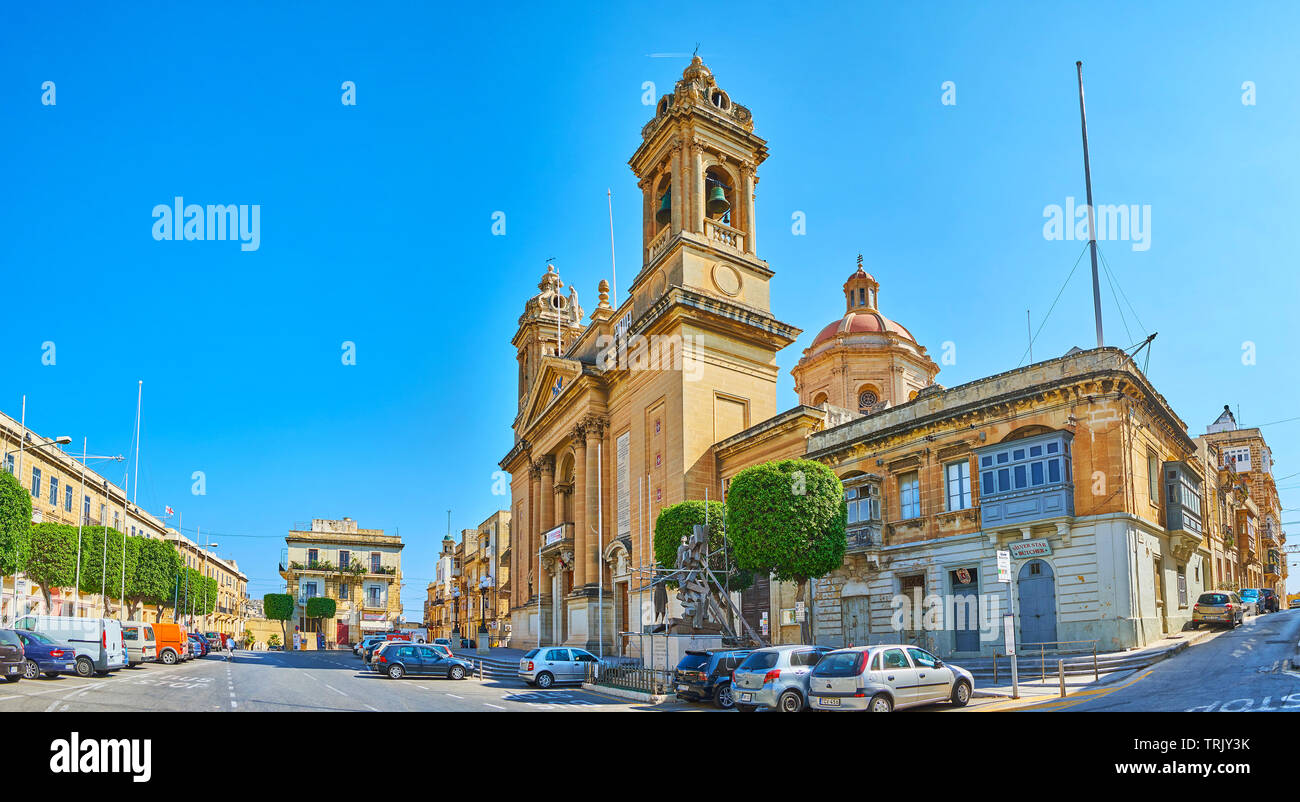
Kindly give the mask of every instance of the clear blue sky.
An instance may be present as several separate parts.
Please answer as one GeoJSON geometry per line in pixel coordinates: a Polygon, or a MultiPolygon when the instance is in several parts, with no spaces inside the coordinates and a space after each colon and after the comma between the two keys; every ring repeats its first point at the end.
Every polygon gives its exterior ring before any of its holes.
{"type": "MultiPolygon", "coordinates": [[[[1283,4],[1225,8],[1215,4],[937,5],[750,6],[687,17],[629,2],[599,9],[467,10],[447,6],[237,3],[216,8],[138,4],[0,8],[0,145],[6,157],[0,204],[0,263],[7,291],[0,351],[0,409],[16,417],[25,392],[30,426],[48,435],[67,433],[101,454],[129,449],[137,380],[145,381],[140,503],[159,514],[166,503],[219,537],[222,553],[239,559],[256,596],[283,587],[274,567],[293,521],[344,516],[403,534],[407,614],[416,617],[450,507],[455,531],[475,525],[506,501],[490,492],[496,463],[512,445],[516,366],[508,339],[550,255],[590,308],[610,265],[605,188],[613,188],[621,287],[627,288],[639,262],[637,186],[626,164],[653,109],[641,103],[645,80],[669,92],[696,45],[724,89],[750,109],[771,150],[758,190],[759,250],[774,268],[774,312],[806,333],[781,355],[780,409],[796,403],[787,371],[821,326],[841,313],[840,285],[860,252],[882,285],[882,311],[907,325],[937,358],[949,340],[958,357],[938,378],[950,386],[1017,366],[1026,347],[1026,307],[1037,327],[1079,254],[1079,243],[1043,239],[1044,205],[1084,198],[1074,60],[1084,60],[1096,201],[1151,206],[1150,250],[1104,242],[1103,251],[1126,297],[1127,334],[1108,284],[1102,283],[1109,343],[1126,345],[1159,330],[1148,373],[1196,435],[1230,402],[1247,425],[1298,417],[1296,372],[1300,98],[1296,8],[1283,4]],[[260,249],[242,253],[234,242],[155,242],[150,210],[178,195],[196,203],[261,204],[260,249]],[[507,212],[507,236],[491,236],[491,214],[507,212]],[[341,365],[342,341],[357,343],[357,366],[341,365]],[[207,496],[189,494],[194,470],[206,472],[207,496]],[[357,106],[340,103],[342,81],[356,82],[357,106]],[[55,81],[57,106],[40,104],[42,82],[55,81]],[[943,81],[956,83],[957,105],[940,104],[943,81]],[[806,213],[807,235],[791,235],[792,212],[806,213]],[[57,365],[41,365],[42,342],[56,343],[57,365]],[[1242,82],[1256,83],[1257,105],[1242,105],[1242,82]],[[1257,364],[1242,365],[1243,341],[1255,343],[1257,364]]],[[[1094,340],[1086,256],[1033,348],[1040,360],[1094,340]]],[[[1266,427],[1279,478],[1300,472],[1300,420],[1266,427]]],[[[1300,520],[1300,474],[1279,481],[1289,520],[1300,520]]]]}

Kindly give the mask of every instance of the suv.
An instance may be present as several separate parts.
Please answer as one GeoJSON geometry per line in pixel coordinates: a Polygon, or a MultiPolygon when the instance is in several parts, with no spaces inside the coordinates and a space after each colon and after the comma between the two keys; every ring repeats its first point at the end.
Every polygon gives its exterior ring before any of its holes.
{"type": "Polygon", "coordinates": [[[1275,590],[1268,588],[1261,589],[1263,607],[1265,612],[1279,612],[1281,608],[1280,605],[1280,600],[1275,590]]]}
{"type": "Polygon", "coordinates": [[[759,649],[751,653],[732,674],[734,704],[738,711],[751,712],[761,707],[770,708],[783,712],[799,712],[807,708],[809,674],[829,648],[803,645],[787,645],[759,649]]]}
{"type": "Polygon", "coordinates": [[[18,635],[14,630],[0,629],[0,675],[8,682],[13,683],[22,680],[26,659],[24,647],[18,635]]]}
{"type": "Polygon", "coordinates": [[[677,666],[674,675],[677,697],[691,701],[712,701],[718,708],[731,709],[734,705],[732,690],[732,674],[744,661],[753,650],[711,650],[705,651],[687,650],[677,666]]]}

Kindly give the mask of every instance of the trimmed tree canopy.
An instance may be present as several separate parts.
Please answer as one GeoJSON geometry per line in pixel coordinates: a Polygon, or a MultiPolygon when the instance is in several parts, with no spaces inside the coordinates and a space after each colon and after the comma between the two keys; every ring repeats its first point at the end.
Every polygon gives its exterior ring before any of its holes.
{"type": "Polygon", "coordinates": [[[272,593],[264,595],[263,600],[264,615],[269,620],[287,621],[293,617],[295,610],[295,602],[294,597],[288,594],[272,593]]]}
{"type": "MultiPolygon", "coordinates": [[[[670,571],[675,570],[677,551],[682,539],[691,537],[695,525],[704,525],[705,519],[706,501],[688,500],[663,508],[656,519],[654,533],[654,553],[658,567],[670,571]]],[[[753,585],[753,574],[737,567],[733,548],[728,560],[719,554],[710,560],[710,567],[720,582],[727,583],[727,590],[740,591],[753,585]],[[729,584],[726,575],[729,568],[732,572],[729,584]]],[[[727,509],[725,503],[718,501],[708,501],[707,506],[710,531],[709,551],[714,552],[723,548],[727,509]]]]}
{"type": "Polygon", "coordinates": [[[30,494],[16,477],[6,471],[0,470],[0,575],[13,575],[27,562],[30,543],[32,507],[30,494]]]}
{"type": "Polygon", "coordinates": [[[128,595],[149,604],[171,604],[177,589],[176,583],[181,567],[181,558],[173,544],[167,541],[147,538],[138,538],[138,556],[135,573],[128,583],[128,595]]]}
{"type": "Polygon", "coordinates": [[[75,526],[46,522],[32,525],[28,560],[23,570],[29,578],[40,586],[48,602],[50,590],[54,588],[72,587],[76,579],[77,530],[75,526]]]}
{"type": "Polygon", "coordinates": [[[337,607],[334,599],[323,597],[314,597],[307,600],[306,609],[306,617],[311,618],[333,618],[336,612],[337,607]]]}
{"type": "MultiPolygon", "coordinates": [[[[86,593],[103,594],[115,598],[121,594],[124,536],[122,532],[111,527],[83,527],[82,540],[81,590],[86,593]]],[[[129,579],[135,575],[139,554],[139,546],[130,544],[131,538],[126,537],[126,575],[129,579]]]]}
{"type": "Polygon", "coordinates": [[[739,566],[756,573],[771,573],[780,581],[803,581],[825,575],[841,565],[845,549],[847,513],[841,481],[826,465],[812,460],[784,460],[761,464],[741,471],[730,482],[727,504],[728,537],[739,566]]]}

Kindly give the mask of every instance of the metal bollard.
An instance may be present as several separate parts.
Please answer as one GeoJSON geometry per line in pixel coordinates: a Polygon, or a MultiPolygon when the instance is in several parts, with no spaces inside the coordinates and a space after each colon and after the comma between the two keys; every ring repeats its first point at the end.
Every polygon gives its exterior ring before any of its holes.
{"type": "Polygon", "coordinates": [[[1099,673],[1098,660],[1096,650],[1096,645],[1094,642],[1093,649],[1094,675],[1094,681],[1099,682],[1099,673]]]}
{"type": "Polygon", "coordinates": [[[1066,697],[1066,691],[1064,667],[1064,660],[1058,660],[1058,672],[1060,688],[1060,697],[1066,697]]]}
{"type": "Polygon", "coordinates": [[[999,655],[995,651],[993,658],[993,685],[996,686],[998,682],[998,661],[999,655]]]}

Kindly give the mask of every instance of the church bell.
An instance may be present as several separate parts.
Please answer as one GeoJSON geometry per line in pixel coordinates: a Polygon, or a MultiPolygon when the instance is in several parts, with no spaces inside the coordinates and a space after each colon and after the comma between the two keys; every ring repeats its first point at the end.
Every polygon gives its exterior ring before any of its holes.
{"type": "Polygon", "coordinates": [[[655,222],[661,225],[666,225],[671,220],[671,190],[667,190],[662,197],[660,206],[655,216],[655,222]]]}
{"type": "Polygon", "coordinates": [[[724,187],[720,184],[712,184],[709,189],[706,204],[707,213],[711,216],[718,216],[727,212],[731,208],[725,196],[724,187]]]}

